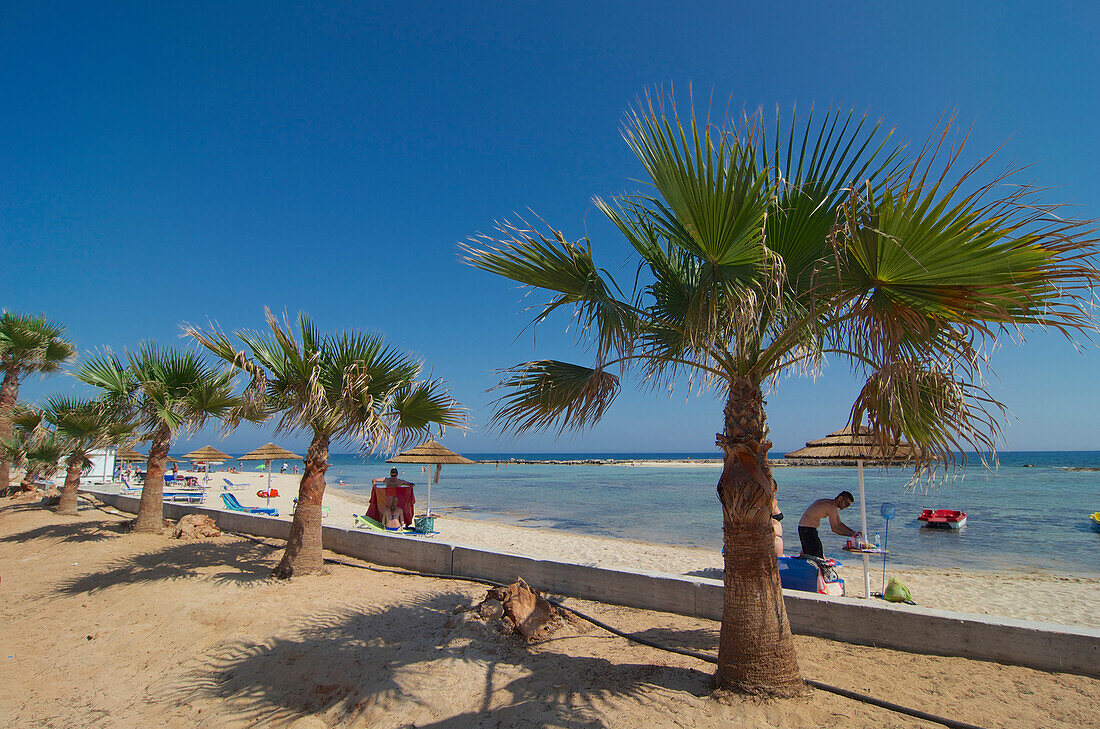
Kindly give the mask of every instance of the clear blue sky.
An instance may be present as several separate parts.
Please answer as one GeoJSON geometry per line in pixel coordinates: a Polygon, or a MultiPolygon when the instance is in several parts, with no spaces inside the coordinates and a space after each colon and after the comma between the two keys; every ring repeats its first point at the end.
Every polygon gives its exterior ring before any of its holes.
{"type": "MultiPolygon", "coordinates": [[[[45,313],[67,325],[81,350],[134,347],[141,339],[178,340],[180,323],[215,320],[227,328],[262,326],[263,308],[309,312],[323,329],[374,329],[421,356],[471,410],[471,431],[448,434],[445,443],[463,451],[710,451],[722,410],[714,397],[642,393],[630,384],[603,424],[580,437],[503,439],[485,430],[496,369],[538,357],[583,360],[561,318],[517,339],[528,318],[515,286],[459,263],[457,244],[502,217],[531,208],[572,237],[590,234],[605,267],[618,269],[626,249],[591,206],[590,197],[635,189],[642,170],[618,136],[621,116],[637,95],[657,85],[733,101],[734,109],[846,104],[882,117],[905,138],[922,141],[946,110],[974,129],[968,149],[978,155],[1007,142],[1003,159],[1036,164],[1029,174],[1082,217],[1100,217],[1096,121],[1100,116],[1100,11],[1090,3],[987,2],[575,3],[253,2],[85,3],[36,1],[0,5],[0,247],[5,262],[0,307],[45,313]]],[[[1056,336],[1033,332],[1024,348],[1007,341],[994,361],[999,377],[991,388],[1014,411],[1005,433],[1009,449],[1099,449],[1097,346],[1078,351],[1056,336]]],[[[768,398],[775,447],[789,450],[844,423],[857,384],[839,362],[816,381],[785,379],[768,398]]],[[[208,432],[192,440],[239,452],[266,441],[272,434],[243,429],[222,442],[208,432]]],[[[79,388],[71,376],[27,383],[27,398],[79,388]]]]}

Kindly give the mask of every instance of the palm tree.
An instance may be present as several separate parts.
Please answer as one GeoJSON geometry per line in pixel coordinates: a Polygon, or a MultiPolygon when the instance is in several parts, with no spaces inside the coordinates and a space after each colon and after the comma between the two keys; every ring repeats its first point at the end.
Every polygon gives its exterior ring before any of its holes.
{"type": "MultiPolygon", "coordinates": [[[[61,455],[61,441],[45,426],[43,409],[33,406],[18,404],[9,413],[12,426],[11,438],[0,439],[0,456],[16,467],[24,469],[19,489],[25,492],[32,492],[37,490],[36,480],[48,476],[52,478],[61,455]]],[[[15,491],[16,487],[10,486],[9,491],[15,491]]]]}
{"type": "Polygon", "coordinates": [[[66,477],[56,513],[71,515],[77,514],[77,496],[81,475],[91,464],[90,456],[93,451],[117,445],[133,431],[133,426],[123,415],[99,401],[61,396],[53,396],[47,399],[43,408],[44,419],[65,445],[63,456],[66,468],[66,477]]]}
{"type": "MultiPolygon", "coordinates": [[[[58,371],[64,363],[74,356],[75,348],[65,337],[65,327],[49,321],[42,315],[19,314],[3,311],[0,315],[0,369],[3,373],[3,379],[0,383],[0,439],[10,439],[13,431],[10,414],[18,399],[20,382],[29,374],[39,373],[44,375],[58,371]]],[[[0,457],[0,493],[7,493],[9,486],[9,474],[11,463],[7,458],[0,457]]]]}
{"type": "Polygon", "coordinates": [[[637,253],[633,289],[625,290],[594,260],[589,240],[570,242],[559,232],[541,233],[525,223],[500,223],[492,235],[477,235],[465,249],[470,265],[553,294],[534,318],[537,324],[561,307],[572,312],[595,359],[591,367],[552,360],[529,362],[507,370],[492,422],[517,432],[554,427],[581,429],[597,423],[621,389],[618,373],[635,370],[649,387],[670,389],[677,384],[716,391],[724,401],[722,429],[716,436],[725,464],[716,489],[723,511],[725,591],[717,680],[722,687],[780,696],[803,690],[779,583],[769,518],[773,495],[764,391],[789,371],[817,374],[827,357],[846,360],[867,380],[851,411],[853,424],[865,422],[884,445],[901,435],[924,449],[918,472],[927,475],[938,457],[956,465],[957,451],[991,451],[1004,408],[980,385],[988,347],[998,334],[1037,325],[1071,333],[1095,327],[1085,303],[1099,275],[1088,259],[1096,247],[1084,223],[1060,219],[1029,187],[1000,185],[1005,175],[979,180],[989,158],[959,176],[952,170],[961,146],[948,143],[950,122],[917,154],[909,157],[879,125],[834,111],[821,120],[766,127],[758,116],[721,128],[681,117],[650,100],[629,116],[622,135],[649,175],[650,192],[595,203],[637,253]]]}
{"type": "Polygon", "coordinates": [[[382,336],[354,331],[322,336],[308,317],[299,313],[295,328],[285,317],[282,322],[265,310],[270,332],[236,331],[245,349],[238,351],[226,335],[213,328],[209,333],[187,326],[186,333],[219,357],[252,376],[245,398],[279,418],[277,428],[280,433],[308,432],[311,436],[299,489],[297,506],[285,552],[273,573],[279,578],[312,573],[322,569],[321,510],[330,445],[341,442],[358,445],[363,450],[388,449],[431,434],[431,427],[465,427],[465,413],[440,380],[420,380],[422,363],[388,345],[382,336]]]}
{"type": "Polygon", "coordinates": [[[163,489],[167,458],[172,442],[181,430],[194,432],[211,418],[233,417],[245,403],[233,394],[233,371],[216,369],[206,364],[197,353],[164,348],[152,343],[142,343],[137,352],[128,352],[126,365],[110,352],[96,355],[80,364],[74,374],[79,380],[102,389],[101,401],[107,406],[132,418],[140,439],[150,441],[145,480],[134,530],[140,532],[161,532],[163,525],[163,489]]]}

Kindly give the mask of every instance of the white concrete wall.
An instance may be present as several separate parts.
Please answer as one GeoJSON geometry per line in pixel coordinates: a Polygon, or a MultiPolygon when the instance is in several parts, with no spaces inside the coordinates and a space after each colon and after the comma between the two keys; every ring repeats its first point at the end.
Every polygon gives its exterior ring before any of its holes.
{"type": "MultiPolygon", "coordinates": [[[[1041,669],[1100,676],[1100,630],[959,613],[784,590],[785,603],[793,632],[847,642],[923,653],[989,660],[1041,669]]],[[[537,589],[559,595],[718,620],[723,616],[723,586],[720,581],[663,574],[604,569],[489,551],[430,539],[324,526],[323,537],[325,549],[384,565],[434,574],[472,577],[506,583],[520,576],[537,589]]],[[[285,540],[291,524],[281,519],[186,505],[165,503],[164,516],[175,520],[187,513],[203,513],[212,517],[222,530],[285,540]]],[[[140,499],[82,489],[121,510],[136,513],[140,499]]]]}

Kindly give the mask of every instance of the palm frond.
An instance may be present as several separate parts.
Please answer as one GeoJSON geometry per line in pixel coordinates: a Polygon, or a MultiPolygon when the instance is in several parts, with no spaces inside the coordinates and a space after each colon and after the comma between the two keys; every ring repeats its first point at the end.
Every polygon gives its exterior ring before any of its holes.
{"type": "Polygon", "coordinates": [[[1058,218],[1058,206],[1038,203],[1036,189],[1026,185],[1007,186],[1012,169],[969,194],[961,189],[989,158],[948,182],[957,149],[936,176],[928,170],[934,160],[916,162],[908,177],[876,196],[871,189],[854,196],[844,205],[844,225],[837,240],[838,296],[847,303],[839,334],[847,340],[844,346],[882,361],[891,356],[910,356],[903,348],[908,341],[923,347],[938,343],[949,345],[941,356],[952,357],[976,345],[959,346],[983,338],[992,339],[1002,328],[1050,327],[1070,336],[1075,332],[1092,333],[1095,329],[1091,297],[1100,277],[1089,259],[1098,250],[1094,231],[1088,223],[1058,218]],[[996,191],[1008,188],[1008,193],[998,197],[996,191]]]}
{"type": "Polygon", "coordinates": [[[628,116],[622,137],[644,166],[659,197],[648,198],[650,214],[669,241],[714,266],[742,267],[759,265],[763,259],[763,237],[767,200],[765,193],[768,172],[759,169],[753,144],[756,129],[736,130],[715,130],[708,124],[700,124],[692,110],[686,128],[673,107],[672,115],[665,115],[662,102],[656,105],[649,95],[628,116]]]}
{"type": "Polygon", "coordinates": [[[871,375],[857,397],[851,413],[851,422],[858,427],[865,422],[880,443],[894,443],[903,438],[919,448],[914,464],[918,471],[930,469],[939,461],[951,466],[958,460],[965,462],[965,452],[994,453],[1000,436],[1000,422],[1006,412],[1004,406],[979,385],[959,379],[952,372],[933,363],[908,360],[891,362],[871,375]]]}
{"type": "Polygon", "coordinates": [[[518,225],[505,221],[497,223],[495,237],[482,234],[470,239],[472,244],[485,246],[479,249],[469,245],[462,246],[466,261],[472,266],[510,279],[531,287],[544,289],[559,294],[540,307],[531,325],[538,325],[560,308],[569,306],[580,323],[578,336],[592,334],[597,348],[597,357],[602,360],[614,352],[621,355],[629,353],[637,327],[637,317],[634,309],[623,297],[621,289],[607,271],[596,266],[588,241],[569,242],[560,231],[550,231],[549,238],[521,219],[518,225]]]}
{"type": "Polygon", "coordinates": [[[543,430],[556,426],[559,434],[568,429],[580,430],[595,425],[614,401],[620,389],[619,378],[602,368],[590,368],[554,360],[542,360],[528,363],[503,371],[504,379],[496,388],[509,391],[493,402],[495,410],[490,425],[520,434],[532,430],[543,430]]]}

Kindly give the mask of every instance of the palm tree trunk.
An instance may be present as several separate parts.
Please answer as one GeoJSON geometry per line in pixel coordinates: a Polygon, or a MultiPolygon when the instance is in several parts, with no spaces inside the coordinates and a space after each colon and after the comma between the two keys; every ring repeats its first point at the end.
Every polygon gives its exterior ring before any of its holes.
{"type": "Polygon", "coordinates": [[[323,567],[322,544],[322,500],[326,484],[324,476],[328,467],[329,439],[327,435],[315,434],[307,452],[299,488],[297,505],[283,557],[272,573],[279,579],[288,579],[293,576],[319,572],[323,567]]]}
{"type": "Polygon", "coordinates": [[[770,521],[771,503],[775,490],[767,460],[768,440],[762,393],[758,385],[746,379],[732,381],[725,411],[725,432],[716,436],[724,454],[724,468],[718,486],[718,495],[723,507],[724,553],[724,604],[716,679],[719,686],[749,693],[782,696],[799,694],[804,688],[799,671],[781,589],[770,521]]]}
{"type": "Polygon", "coordinates": [[[77,497],[82,470],[82,465],[78,460],[68,462],[65,481],[56,512],[63,515],[78,515],[78,504],[77,497]]]}
{"type": "Polygon", "coordinates": [[[171,438],[171,431],[163,424],[157,431],[151,442],[147,465],[145,480],[140,499],[138,514],[133,526],[134,532],[160,533],[163,529],[163,501],[164,477],[171,438]]]}
{"type": "MultiPolygon", "coordinates": [[[[0,439],[8,440],[12,437],[13,429],[10,417],[10,412],[18,400],[19,380],[19,374],[17,370],[9,369],[4,371],[4,377],[0,387],[0,439]]],[[[6,495],[10,486],[10,476],[11,462],[3,458],[0,462],[0,495],[6,495]]]]}

